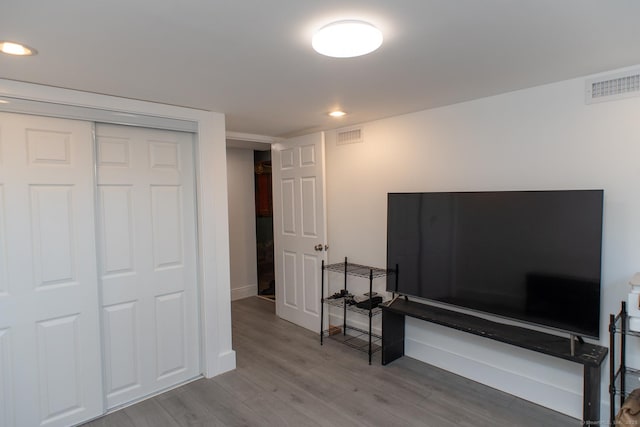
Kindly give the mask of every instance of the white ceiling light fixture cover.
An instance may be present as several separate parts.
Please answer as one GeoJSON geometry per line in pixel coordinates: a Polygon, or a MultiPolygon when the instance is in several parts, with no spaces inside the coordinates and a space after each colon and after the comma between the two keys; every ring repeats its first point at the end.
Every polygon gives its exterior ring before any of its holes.
{"type": "Polygon", "coordinates": [[[374,51],[380,47],[383,41],[383,36],[381,31],[374,26],[366,22],[357,20],[346,20],[332,23],[322,28],[313,36],[312,43],[313,48],[319,53],[327,56],[339,58],[355,57],[367,54],[374,51]]]}
{"type": "Polygon", "coordinates": [[[8,41],[4,41],[0,40],[0,52],[11,55],[22,56],[29,56],[34,55],[38,52],[36,50],[25,45],[8,41]]]}

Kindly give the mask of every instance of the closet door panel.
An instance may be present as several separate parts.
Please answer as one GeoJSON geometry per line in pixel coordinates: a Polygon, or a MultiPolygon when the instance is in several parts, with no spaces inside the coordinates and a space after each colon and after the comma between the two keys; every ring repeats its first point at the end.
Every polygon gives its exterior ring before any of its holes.
{"type": "Polygon", "coordinates": [[[172,376],[177,377],[187,369],[186,354],[186,349],[184,340],[186,330],[185,327],[185,304],[183,291],[156,297],[156,343],[158,358],[156,374],[158,381],[172,376]]]}
{"type": "Polygon", "coordinates": [[[10,358],[10,338],[8,329],[0,329],[0,427],[5,427],[13,425],[13,404],[12,381],[12,376],[10,358]]]}
{"type": "Polygon", "coordinates": [[[131,185],[104,185],[99,187],[99,194],[102,218],[104,218],[102,222],[102,261],[103,275],[123,275],[135,273],[134,254],[133,191],[131,185]]]}
{"type": "Polygon", "coordinates": [[[108,125],[97,125],[97,134],[100,249],[102,293],[106,321],[104,326],[108,408],[112,408],[199,376],[199,333],[196,270],[194,172],[193,170],[192,134],[108,125]]]}
{"type": "Polygon", "coordinates": [[[74,220],[72,216],[73,209],[74,189],[72,185],[30,185],[31,219],[33,258],[36,287],[40,289],[54,286],[59,287],[72,286],[76,284],[76,260],[78,255],[74,243],[74,220]]]}
{"type": "Polygon", "coordinates": [[[104,344],[105,354],[105,370],[108,374],[105,379],[107,399],[116,400],[122,395],[135,393],[136,389],[141,388],[138,346],[137,315],[137,303],[133,301],[104,307],[103,322],[105,340],[104,344]]]}
{"type": "Polygon", "coordinates": [[[3,408],[0,425],[29,425],[64,426],[76,424],[103,413],[99,314],[95,239],[92,125],[84,122],[5,113],[0,113],[0,395],[3,408]]]}

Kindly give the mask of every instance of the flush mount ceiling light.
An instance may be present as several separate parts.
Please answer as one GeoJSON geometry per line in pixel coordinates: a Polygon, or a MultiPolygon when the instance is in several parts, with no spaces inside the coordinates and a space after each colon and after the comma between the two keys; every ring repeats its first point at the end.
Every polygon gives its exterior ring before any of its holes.
{"type": "Polygon", "coordinates": [[[0,52],[11,55],[22,56],[29,56],[37,54],[36,50],[25,45],[7,41],[0,41],[0,52]]]}
{"type": "Polygon", "coordinates": [[[342,117],[346,115],[347,114],[343,111],[333,111],[329,113],[329,116],[336,118],[342,117]]]}
{"type": "Polygon", "coordinates": [[[355,20],[346,20],[332,23],[322,28],[313,36],[312,43],[312,47],[319,53],[330,57],[343,58],[355,57],[367,54],[376,50],[381,46],[383,39],[381,31],[367,22],[355,20]]]}

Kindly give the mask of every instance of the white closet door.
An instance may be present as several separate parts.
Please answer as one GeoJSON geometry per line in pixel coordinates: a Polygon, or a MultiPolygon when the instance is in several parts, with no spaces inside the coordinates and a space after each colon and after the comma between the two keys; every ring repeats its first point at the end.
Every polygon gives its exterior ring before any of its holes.
{"type": "Polygon", "coordinates": [[[95,239],[92,127],[90,123],[13,114],[0,113],[0,426],[69,426],[99,415],[103,412],[102,381],[95,239]]]}
{"type": "Polygon", "coordinates": [[[197,301],[194,178],[191,134],[111,125],[97,125],[98,204],[100,277],[102,285],[104,351],[107,406],[111,408],[180,383],[199,375],[199,322],[197,301]]]}

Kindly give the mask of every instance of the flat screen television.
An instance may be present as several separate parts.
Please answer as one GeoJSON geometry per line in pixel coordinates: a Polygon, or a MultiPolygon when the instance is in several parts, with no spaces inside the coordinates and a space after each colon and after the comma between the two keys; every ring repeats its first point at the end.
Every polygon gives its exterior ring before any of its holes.
{"type": "Polygon", "coordinates": [[[398,270],[397,276],[388,276],[387,291],[499,316],[592,338],[599,339],[603,190],[549,191],[388,193],[387,267],[398,270]]]}

